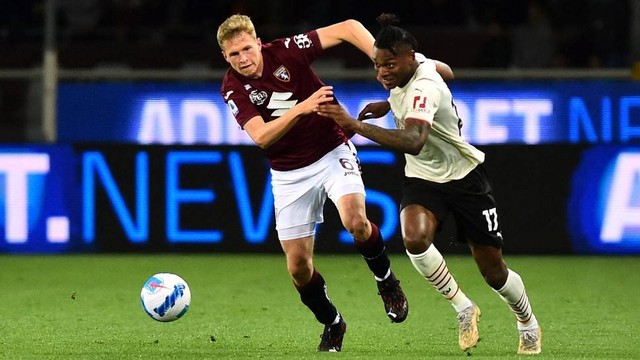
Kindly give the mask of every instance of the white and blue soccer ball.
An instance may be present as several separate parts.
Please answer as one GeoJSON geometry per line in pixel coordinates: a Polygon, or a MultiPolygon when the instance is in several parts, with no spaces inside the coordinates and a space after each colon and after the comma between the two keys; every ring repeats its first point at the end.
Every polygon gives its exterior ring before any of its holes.
{"type": "Polygon", "coordinates": [[[142,307],[149,316],[155,320],[162,322],[168,322],[176,320],[183,316],[187,311],[190,305],[191,297],[190,289],[186,281],[176,274],[170,273],[159,273],[150,277],[145,283],[141,291],[141,299],[142,307]]]}

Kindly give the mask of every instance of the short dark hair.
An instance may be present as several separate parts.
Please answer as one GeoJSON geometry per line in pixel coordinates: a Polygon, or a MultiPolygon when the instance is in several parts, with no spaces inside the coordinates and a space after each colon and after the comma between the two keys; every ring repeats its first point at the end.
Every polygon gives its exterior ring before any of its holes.
{"type": "Polygon", "coordinates": [[[418,43],[414,36],[406,30],[394,25],[400,22],[398,18],[395,14],[383,13],[376,19],[381,26],[381,30],[378,33],[375,39],[374,46],[380,49],[386,49],[396,55],[398,47],[406,47],[411,50],[416,50],[418,47],[418,43]]]}

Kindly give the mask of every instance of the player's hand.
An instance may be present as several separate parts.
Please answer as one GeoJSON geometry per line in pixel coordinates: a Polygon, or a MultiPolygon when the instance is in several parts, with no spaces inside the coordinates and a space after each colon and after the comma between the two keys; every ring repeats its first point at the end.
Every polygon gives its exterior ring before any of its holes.
{"type": "Polygon", "coordinates": [[[318,105],[325,103],[329,103],[334,100],[333,93],[333,86],[323,86],[320,88],[305,100],[298,104],[299,109],[303,115],[305,115],[315,111],[318,105]]]}
{"type": "Polygon", "coordinates": [[[390,105],[388,101],[379,101],[381,102],[370,103],[366,105],[363,109],[358,115],[358,120],[363,120],[375,118],[379,118],[387,114],[390,109],[390,105]]]}
{"type": "Polygon", "coordinates": [[[344,107],[339,104],[328,104],[322,104],[317,107],[316,111],[319,115],[331,118],[342,127],[349,130],[352,125],[351,123],[357,121],[351,117],[344,108],[344,107]]]}

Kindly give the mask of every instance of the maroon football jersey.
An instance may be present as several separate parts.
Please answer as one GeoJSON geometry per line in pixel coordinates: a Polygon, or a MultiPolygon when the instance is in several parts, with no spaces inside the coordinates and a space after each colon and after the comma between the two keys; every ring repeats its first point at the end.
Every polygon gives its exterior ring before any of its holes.
{"type": "MultiPolygon", "coordinates": [[[[276,40],[263,45],[262,50],[264,66],[262,76],[257,79],[251,79],[240,74],[231,68],[226,73],[222,83],[221,94],[241,127],[250,119],[259,115],[266,123],[281,116],[299,102],[303,101],[324,85],[310,66],[314,59],[323,52],[316,30],[310,32],[276,40]]],[[[347,137],[341,128],[333,121],[312,113],[301,118],[287,133],[265,150],[271,166],[275,170],[283,171],[296,169],[312,164],[340,144],[347,141],[347,137]]]]}

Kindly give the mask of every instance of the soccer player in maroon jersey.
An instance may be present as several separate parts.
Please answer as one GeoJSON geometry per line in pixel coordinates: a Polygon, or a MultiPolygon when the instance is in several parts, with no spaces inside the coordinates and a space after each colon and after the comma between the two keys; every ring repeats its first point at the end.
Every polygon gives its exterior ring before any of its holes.
{"type": "Polygon", "coordinates": [[[231,65],[222,82],[221,94],[239,124],[265,153],[270,163],[277,233],[286,257],[288,271],[303,303],[312,311],[318,321],[325,325],[318,351],[340,351],[346,326],[343,318],[327,296],[325,281],[312,262],[316,224],[323,222],[323,209],[327,196],[336,206],[343,225],[354,238],[356,247],[363,257],[374,276],[388,316],[394,322],[402,322],[408,314],[407,300],[391,269],[379,228],[367,218],[365,207],[365,192],[355,148],[344,131],[335,122],[326,120],[312,111],[322,102],[334,102],[332,87],[324,85],[310,65],[326,49],[347,41],[372,58],[374,37],[357,21],[349,20],[315,30],[263,44],[257,36],[251,19],[244,15],[232,15],[218,27],[217,40],[225,60],[231,65]]]}

